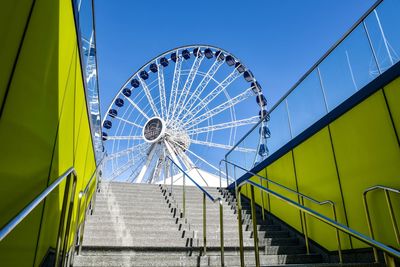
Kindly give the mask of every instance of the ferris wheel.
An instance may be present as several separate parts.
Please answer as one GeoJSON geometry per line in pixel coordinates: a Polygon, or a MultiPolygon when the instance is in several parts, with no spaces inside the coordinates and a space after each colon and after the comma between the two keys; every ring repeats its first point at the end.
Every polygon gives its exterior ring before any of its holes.
{"type": "Polygon", "coordinates": [[[120,88],[103,117],[102,126],[102,136],[107,155],[103,178],[110,180],[138,183],[168,183],[172,178],[176,184],[181,178],[174,167],[179,166],[201,185],[212,186],[219,186],[218,167],[219,161],[248,130],[262,119],[259,135],[251,146],[240,145],[234,149],[256,163],[267,156],[268,152],[266,141],[270,134],[267,125],[269,119],[266,109],[267,102],[260,85],[252,73],[239,59],[223,49],[208,45],[190,45],[169,50],[150,60],[130,77],[120,88]],[[176,164],[171,164],[171,159],[176,164]]]}

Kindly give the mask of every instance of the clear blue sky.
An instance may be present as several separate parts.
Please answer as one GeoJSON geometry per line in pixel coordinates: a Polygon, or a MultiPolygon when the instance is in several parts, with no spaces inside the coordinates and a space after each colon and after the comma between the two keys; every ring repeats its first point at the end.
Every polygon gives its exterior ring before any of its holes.
{"type": "Polygon", "coordinates": [[[226,0],[216,1],[205,0],[196,2],[184,1],[145,1],[121,0],[119,1],[99,1],[95,3],[99,77],[102,113],[104,113],[117,91],[130,75],[150,59],[166,50],[179,46],[198,43],[215,45],[230,51],[242,60],[253,72],[262,85],[269,103],[274,104],[361,16],[376,0],[273,0],[239,1],[226,0]]]}

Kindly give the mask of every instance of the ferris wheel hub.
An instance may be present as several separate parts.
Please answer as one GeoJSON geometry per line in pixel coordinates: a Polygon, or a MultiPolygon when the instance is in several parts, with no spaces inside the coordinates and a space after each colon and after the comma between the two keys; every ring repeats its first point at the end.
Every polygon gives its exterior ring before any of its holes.
{"type": "Polygon", "coordinates": [[[187,132],[187,131],[180,127],[178,127],[175,123],[175,127],[167,127],[166,130],[167,140],[175,146],[178,147],[184,151],[185,151],[189,148],[190,144],[190,138],[187,132]]]}
{"type": "Polygon", "coordinates": [[[165,131],[165,125],[164,120],[159,117],[151,117],[146,123],[143,128],[143,132],[142,132],[144,140],[149,143],[154,143],[161,139],[164,135],[165,131]]]}

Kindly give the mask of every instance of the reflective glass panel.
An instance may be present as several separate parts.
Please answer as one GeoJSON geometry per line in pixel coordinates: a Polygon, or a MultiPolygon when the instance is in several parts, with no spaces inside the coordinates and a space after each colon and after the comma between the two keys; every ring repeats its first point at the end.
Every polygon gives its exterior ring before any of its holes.
{"type": "Polygon", "coordinates": [[[400,35],[397,33],[400,26],[400,20],[397,18],[400,11],[400,1],[396,0],[385,0],[379,5],[377,9],[370,13],[365,20],[365,25],[369,35],[378,63],[381,73],[386,70],[394,64],[399,61],[400,45],[400,35]]]}
{"type": "Polygon", "coordinates": [[[378,75],[377,68],[366,33],[362,24],[360,24],[319,66],[320,73],[327,101],[328,109],[330,111],[368,83],[378,75]]]}
{"type": "Polygon", "coordinates": [[[323,93],[321,87],[320,81],[316,70],[314,70],[299,84],[293,92],[291,92],[287,99],[292,137],[296,136],[310,126],[324,115],[326,114],[326,110],[323,93]]]}
{"type": "Polygon", "coordinates": [[[271,112],[270,116],[270,120],[268,124],[271,134],[270,138],[267,141],[267,145],[269,150],[269,154],[273,153],[284,145],[290,141],[291,137],[288,118],[288,114],[286,108],[286,104],[284,100],[271,112]]]}

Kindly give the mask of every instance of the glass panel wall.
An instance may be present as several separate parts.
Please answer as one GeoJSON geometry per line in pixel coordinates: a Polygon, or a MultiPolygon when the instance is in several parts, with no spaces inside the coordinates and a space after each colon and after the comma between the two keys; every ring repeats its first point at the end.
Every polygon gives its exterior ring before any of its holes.
{"type": "Polygon", "coordinates": [[[328,110],[330,111],[368,83],[379,75],[377,66],[363,25],[361,24],[334,50],[330,54],[318,67],[326,96],[328,110]]]}
{"type": "MultiPolygon", "coordinates": [[[[400,49],[400,21],[398,17],[400,10],[400,0],[385,0],[367,14],[363,18],[344,39],[325,56],[319,62],[282,100],[269,110],[269,120],[260,121],[234,148],[226,154],[226,159],[249,170],[275,152],[312,125],[374,79],[399,61],[400,49]],[[242,153],[243,148],[254,149],[254,153],[242,153]],[[268,131],[268,138],[261,138],[268,131]]],[[[229,174],[232,178],[231,173],[229,169],[229,174]]],[[[241,173],[235,177],[240,177],[241,173]]]]}
{"type": "Polygon", "coordinates": [[[268,143],[267,145],[269,149],[270,155],[276,151],[289,141],[291,140],[291,134],[289,124],[289,119],[287,110],[286,101],[279,104],[274,110],[274,112],[270,114],[270,120],[268,126],[270,130],[271,134],[270,138],[268,139],[268,143]]]}
{"type": "Polygon", "coordinates": [[[307,128],[319,119],[326,114],[326,107],[320,80],[318,74],[317,70],[315,70],[309,75],[297,86],[296,90],[292,91],[287,98],[287,103],[289,114],[289,120],[292,138],[296,136],[307,128]]]}
{"type": "Polygon", "coordinates": [[[76,0],[74,3],[75,14],[80,37],[81,53],[82,66],[85,76],[86,97],[87,97],[88,110],[90,114],[90,120],[93,140],[95,148],[96,158],[97,162],[101,159],[101,155],[103,151],[103,148],[101,136],[101,117],[99,101],[99,92],[97,74],[97,64],[96,51],[93,9],[93,4],[92,0],[76,0]]]}

